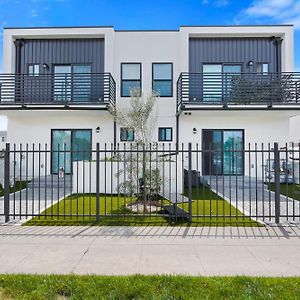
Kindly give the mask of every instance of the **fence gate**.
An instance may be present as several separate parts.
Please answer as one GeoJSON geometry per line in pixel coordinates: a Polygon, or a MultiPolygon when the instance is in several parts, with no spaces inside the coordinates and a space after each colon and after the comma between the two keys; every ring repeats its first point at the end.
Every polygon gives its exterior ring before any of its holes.
{"type": "Polygon", "coordinates": [[[93,149],[75,146],[71,148],[63,144],[52,148],[45,145],[7,145],[1,161],[3,166],[1,175],[0,222],[19,222],[28,221],[32,224],[40,224],[44,222],[56,224],[88,224],[96,222],[103,225],[152,224],[166,225],[170,224],[215,225],[219,226],[228,225],[257,225],[267,223],[300,223],[299,145],[290,144],[280,145],[276,143],[266,144],[243,145],[239,143],[233,143],[220,147],[213,143],[184,145],[160,144],[141,145],[135,144],[97,144],[93,149]],[[52,165],[57,166],[54,173],[52,165]]]}

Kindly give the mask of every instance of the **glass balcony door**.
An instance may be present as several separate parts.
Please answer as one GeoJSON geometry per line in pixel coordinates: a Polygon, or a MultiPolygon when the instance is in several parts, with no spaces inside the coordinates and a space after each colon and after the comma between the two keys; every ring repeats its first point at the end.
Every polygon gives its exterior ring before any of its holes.
{"type": "Polygon", "coordinates": [[[72,91],[72,78],[71,80],[72,67],[69,65],[58,65],[54,66],[54,101],[59,101],[57,102],[64,101],[71,101],[72,91]]]}
{"type": "Polygon", "coordinates": [[[63,101],[70,102],[68,101],[77,102],[90,102],[92,95],[92,82],[91,73],[92,69],[91,65],[54,65],[54,101],[63,101]]]}
{"type": "Polygon", "coordinates": [[[222,102],[222,100],[227,98],[230,93],[232,85],[232,82],[236,77],[241,75],[242,67],[238,64],[203,64],[203,101],[213,103],[218,102],[222,102]]]}

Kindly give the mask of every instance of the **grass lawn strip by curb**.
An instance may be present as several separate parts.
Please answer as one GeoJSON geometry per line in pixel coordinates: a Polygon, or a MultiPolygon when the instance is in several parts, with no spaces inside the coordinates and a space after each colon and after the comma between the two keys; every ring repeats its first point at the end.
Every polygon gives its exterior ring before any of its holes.
{"type": "Polygon", "coordinates": [[[43,299],[145,299],[251,299],[259,300],[276,299],[299,299],[300,291],[300,277],[280,278],[240,277],[199,277],[177,276],[144,276],[140,275],[126,276],[101,276],[53,275],[0,275],[0,299],[32,299],[36,300],[43,299]]]}

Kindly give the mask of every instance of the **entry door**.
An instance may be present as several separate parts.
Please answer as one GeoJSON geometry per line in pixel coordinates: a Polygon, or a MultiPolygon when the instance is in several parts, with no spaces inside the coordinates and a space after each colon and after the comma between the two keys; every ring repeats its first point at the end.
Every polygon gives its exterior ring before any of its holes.
{"type": "Polygon", "coordinates": [[[243,130],[203,130],[202,144],[203,152],[203,171],[202,169],[204,175],[243,175],[244,171],[244,141],[243,130]]]}
{"type": "Polygon", "coordinates": [[[66,174],[70,174],[71,172],[71,130],[53,130],[52,133],[52,140],[51,149],[52,157],[51,155],[52,167],[52,173],[57,174],[60,168],[64,170],[66,174]]]}
{"type": "Polygon", "coordinates": [[[51,146],[52,152],[52,173],[56,175],[61,167],[67,175],[72,173],[72,166],[73,162],[78,161],[88,161],[91,159],[92,137],[92,131],[89,129],[80,129],[78,130],[52,130],[52,142],[51,146]]]}
{"type": "Polygon", "coordinates": [[[54,101],[69,101],[71,100],[72,88],[71,80],[72,80],[71,76],[72,68],[70,65],[57,65],[55,66],[54,67],[54,101]]]}

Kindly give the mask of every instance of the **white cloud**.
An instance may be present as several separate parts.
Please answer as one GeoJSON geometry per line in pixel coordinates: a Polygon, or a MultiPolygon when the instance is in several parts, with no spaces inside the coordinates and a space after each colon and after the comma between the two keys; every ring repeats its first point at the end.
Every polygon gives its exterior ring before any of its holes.
{"type": "Polygon", "coordinates": [[[235,23],[247,23],[251,22],[258,23],[258,22],[263,23],[275,23],[290,24],[294,24],[296,29],[300,29],[300,0],[254,0],[250,5],[250,6],[243,10],[237,18],[235,23]]]}

